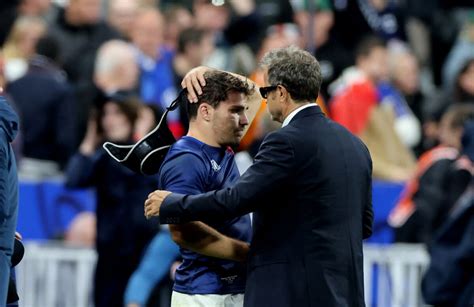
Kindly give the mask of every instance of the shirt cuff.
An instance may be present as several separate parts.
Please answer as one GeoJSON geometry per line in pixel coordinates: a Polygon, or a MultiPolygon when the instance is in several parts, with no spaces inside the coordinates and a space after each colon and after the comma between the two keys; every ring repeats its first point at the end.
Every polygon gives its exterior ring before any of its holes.
{"type": "Polygon", "coordinates": [[[183,223],[181,216],[183,214],[183,210],[179,204],[185,196],[185,195],[177,193],[172,193],[167,196],[163,202],[160,209],[160,224],[178,224],[183,223]]]}

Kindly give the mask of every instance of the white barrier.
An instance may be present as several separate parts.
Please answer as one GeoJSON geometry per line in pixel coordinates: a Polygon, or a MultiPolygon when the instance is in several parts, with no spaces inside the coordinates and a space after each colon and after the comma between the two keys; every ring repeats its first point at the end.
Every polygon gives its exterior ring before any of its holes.
{"type": "Polygon", "coordinates": [[[90,249],[68,247],[58,244],[44,244],[29,242],[25,242],[25,256],[16,269],[17,285],[20,298],[20,306],[25,307],[87,307],[92,306],[91,294],[92,286],[92,278],[96,260],[96,254],[94,250],[90,249]]]}
{"type": "Polygon", "coordinates": [[[364,247],[364,272],[365,298],[367,306],[390,307],[408,307],[425,306],[422,299],[421,292],[421,279],[429,262],[429,256],[424,246],[420,244],[404,244],[378,245],[366,244],[364,247]]]}
{"type": "MultiPolygon", "coordinates": [[[[25,259],[17,266],[17,285],[22,307],[92,307],[92,278],[96,257],[95,251],[90,249],[72,248],[57,244],[43,244],[31,242],[25,242],[25,259]]],[[[366,244],[364,248],[364,268],[365,296],[367,306],[390,307],[410,307],[423,306],[420,290],[421,277],[429,261],[428,254],[422,245],[399,244],[387,245],[372,245],[366,244]]]]}

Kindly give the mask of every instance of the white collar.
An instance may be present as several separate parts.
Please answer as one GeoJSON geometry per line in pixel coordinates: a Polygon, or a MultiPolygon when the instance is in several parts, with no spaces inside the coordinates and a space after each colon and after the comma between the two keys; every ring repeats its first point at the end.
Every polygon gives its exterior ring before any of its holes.
{"type": "Polygon", "coordinates": [[[299,107],[291,112],[285,119],[282,125],[282,128],[288,125],[290,122],[296,115],[298,113],[304,109],[311,107],[317,106],[317,104],[315,103],[309,103],[300,107],[299,107]]]}

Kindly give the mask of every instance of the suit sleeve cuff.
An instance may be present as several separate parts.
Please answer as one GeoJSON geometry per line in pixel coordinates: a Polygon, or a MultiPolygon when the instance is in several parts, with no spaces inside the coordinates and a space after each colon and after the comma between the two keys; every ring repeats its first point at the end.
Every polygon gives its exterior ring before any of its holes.
{"type": "Polygon", "coordinates": [[[185,195],[177,193],[172,193],[167,196],[163,202],[160,209],[160,224],[179,224],[184,222],[181,216],[183,215],[183,211],[180,205],[179,205],[185,195]]]}

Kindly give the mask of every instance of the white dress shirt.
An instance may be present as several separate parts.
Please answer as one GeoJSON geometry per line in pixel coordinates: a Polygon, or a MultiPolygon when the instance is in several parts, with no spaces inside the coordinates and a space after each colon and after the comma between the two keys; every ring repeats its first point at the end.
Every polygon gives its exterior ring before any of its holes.
{"type": "Polygon", "coordinates": [[[305,105],[298,108],[294,110],[287,116],[282,124],[282,128],[288,125],[290,122],[294,117],[298,113],[304,109],[311,107],[317,106],[317,104],[315,103],[309,103],[305,105]]]}

